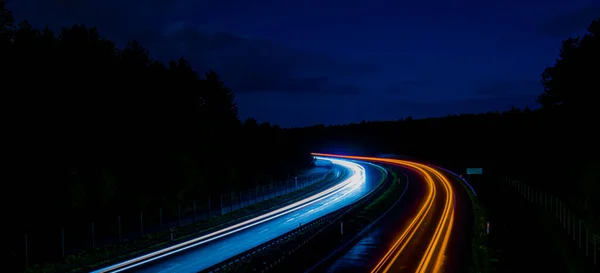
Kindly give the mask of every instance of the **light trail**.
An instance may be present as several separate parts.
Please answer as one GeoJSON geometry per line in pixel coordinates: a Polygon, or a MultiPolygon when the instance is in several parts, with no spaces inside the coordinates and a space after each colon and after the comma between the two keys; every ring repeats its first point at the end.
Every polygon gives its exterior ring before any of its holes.
{"type": "Polygon", "coordinates": [[[354,156],[347,156],[330,154],[312,153],[316,156],[334,157],[383,163],[406,167],[414,170],[422,176],[426,183],[426,191],[424,199],[418,208],[417,212],[400,233],[398,238],[374,267],[371,273],[390,272],[402,254],[422,255],[416,259],[411,256],[411,262],[415,262],[415,272],[420,273],[431,272],[435,273],[442,271],[444,257],[450,238],[454,222],[455,196],[451,183],[441,172],[429,166],[411,161],[385,158],[354,156]],[[430,236],[422,237],[425,241],[415,243],[413,239],[416,233],[429,235],[430,229],[425,219],[430,219],[428,224],[433,224],[434,228],[430,236]],[[424,246],[424,251],[419,251],[414,249],[424,246]],[[407,252],[407,248],[412,248],[411,252],[407,252]]]}
{"type": "Polygon", "coordinates": [[[240,231],[269,221],[313,204],[343,191],[353,191],[361,187],[366,182],[366,173],[364,168],[358,164],[353,162],[341,159],[326,158],[318,157],[318,159],[331,161],[334,164],[339,165],[349,170],[350,174],[349,178],[325,190],[289,205],[272,211],[242,222],[199,237],[144,255],[92,272],[95,273],[121,272],[186,250],[218,239],[240,231]]]}

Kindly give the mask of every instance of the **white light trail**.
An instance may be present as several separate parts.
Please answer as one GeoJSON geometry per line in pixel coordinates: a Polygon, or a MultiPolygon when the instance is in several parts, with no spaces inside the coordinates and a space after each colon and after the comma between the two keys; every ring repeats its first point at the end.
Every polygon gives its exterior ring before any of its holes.
{"type": "Polygon", "coordinates": [[[365,169],[357,163],[342,159],[337,159],[325,157],[316,157],[316,158],[329,161],[345,168],[350,172],[349,178],[323,191],[289,205],[272,211],[245,221],[199,237],[144,255],[92,272],[97,273],[119,272],[133,268],[147,263],[206,243],[234,233],[271,220],[305,207],[320,201],[343,190],[346,191],[354,191],[359,189],[366,181],[366,176],[365,169]]]}

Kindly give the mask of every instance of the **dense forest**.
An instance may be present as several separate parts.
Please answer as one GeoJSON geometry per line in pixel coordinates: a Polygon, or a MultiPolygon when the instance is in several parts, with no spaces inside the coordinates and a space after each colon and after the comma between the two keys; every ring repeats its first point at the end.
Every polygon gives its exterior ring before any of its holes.
{"type": "MultiPolygon", "coordinates": [[[[155,60],[141,44],[131,40],[123,49],[101,36],[95,28],[78,24],[55,32],[47,28],[39,30],[24,22],[17,23],[0,0],[0,56],[2,96],[5,169],[2,173],[8,204],[9,234],[21,234],[29,229],[58,227],[67,221],[85,221],[129,210],[136,211],[189,201],[199,197],[247,188],[294,175],[314,164],[310,151],[368,155],[391,153],[406,155],[452,168],[483,167],[485,172],[500,172],[530,181],[579,204],[597,216],[600,205],[595,197],[600,195],[599,124],[600,111],[597,94],[600,90],[600,19],[591,23],[586,35],[564,40],[556,64],[542,72],[543,91],[539,97],[540,109],[513,109],[503,112],[472,114],[414,120],[409,117],[394,121],[287,129],[250,119],[243,122],[239,120],[233,91],[226,86],[213,71],[201,75],[194,71],[184,58],[166,63],[155,60]]],[[[20,235],[10,239],[21,242],[20,235]]]]}
{"type": "Polygon", "coordinates": [[[233,190],[240,190],[292,176],[314,164],[309,150],[300,150],[297,138],[276,126],[250,119],[243,122],[239,120],[233,92],[212,71],[202,75],[194,71],[185,59],[163,63],[153,59],[148,51],[134,40],[118,49],[113,42],[102,37],[95,28],[77,25],[63,29],[56,33],[49,29],[37,30],[26,22],[15,23],[10,11],[4,8],[4,1],[0,1],[0,57],[4,120],[3,124],[5,167],[2,176],[10,206],[9,214],[11,233],[20,234],[29,229],[59,227],[67,221],[88,221],[130,210],[150,209],[233,190]]]}
{"type": "Polygon", "coordinates": [[[596,197],[600,195],[600,161],[598,157],[600,150],[600,110],[597,96],[600,91],[600,18],[591,23],[585,36],[564,39],[556,64],[543,70],[541,82],[545,88],[536,101],[542,106],[536,110],[514,108],[507,111],[462,115],[414,120],[409,117],[395,121],[377,122],[332,126],[317,125],[313,127],[295,129],[296,133],[309,141],[315,150],[332,153],[363,154],[395,153],[454,168],[463,172],[465,167],[483,167],[485,173],[501,173],[533,183],[571,202],[573,206],[579,207],[594,215],[600,214],[600,203],[596,197]]]}

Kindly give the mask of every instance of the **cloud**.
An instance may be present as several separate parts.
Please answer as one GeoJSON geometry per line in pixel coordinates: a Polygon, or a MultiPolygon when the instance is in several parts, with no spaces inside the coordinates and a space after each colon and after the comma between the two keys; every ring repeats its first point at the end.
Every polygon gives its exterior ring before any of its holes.
{"type": "Polygon", "coordinates": [[[339,86],[334,86],[329,89],[333,94],[344,95],[355,95],[363,93],[364,90],[356,85],[337,85],[339,86]]]}
{"type": "Polygon", "coordinates": [[[600,17],[600,5],[596,4],[577,11],[564,13],[553,17],[543,22],[538,26],[538,30],[541,34],[552,37],[566,38],[570,36],[581,34],[590,24],[594,20],[600,17]]]}
{"type": "Polygon", "coordinates": [[[285,75],[279,75],[282,77],[273,77],[270,75],[259,73],[254,74],[252,72],[248,73],[245,73],[243,79],[236,81],[236,87],[242,90],[250,92],[254,91],[271,92],[277,92],[283,90],[290,92],[318,92],[324,90],[328,87],[328,78],[325,76],[301,78],[285,78],[285,75]]]}
{"type": "Polygon", "coordinates": [[[543,91],[543,87],[540,81],[528,80],[516,80],[511,81],[504,81],[494,82],[478,86],[476,89],[477,94],[481,95],[496,96],[510,94],[538,94],[543,91]]]}
{"type": "Polygon", "coordinates": [[[172,30],[148,44],[150,50],[163,53],[159,58],[166,59],[176,58],[172,52],[177,52],[185,56],[197,70],[206,70],[213,69],[237,92],[326,92],[338,88],[329,84],[329,80],[333,78],[359,77],[377,72],[377,67],[367,64],[349,62],[332,58],[325,55],[310,53],[295,49],[266,40],[246,38],[226,33],[207,33],[196,27],[183,24],[179,29],[172,30]]]}
{"type": "Polygon", "coordinates": [[[240,81],[235,81],[235,88],[247,93],[256,92],[280,92],[304,94],[326,94],[349,95],[353,95],[361,93],[363,89],[356,85],[336,84],[330,83],[328,77],[324,76],[296,78],[285,78],[285,74],[280,77],[273,77],[259,73],[255,75],[249,72],[246,77],[240,81]],[[267,78],[262,77],[267,76],[267,78]]]}
{"type": "Polygon", "coordinates": [[[406,81],[401,83],[391,85],[386,88],[386,91],[391,94],[404,94],[408,92],[414,91],[416,86],[420,84],[416,81],[406,81]]]}
{"type": "Polygon", "coordinates": [[[69,0],[60,5],[52,1],[34,0],[20,0],[12,8],[25,18],[32,18],[39,22],[32,22],[36,27],[47,23],[54,27],[80,23],[97,26],[101,34],[121,45],[125,44],[127,40],[136,39],[148,49],[152,57],[164,61],[185,57],[197,72],[215,70],[235,92],[289,92],[293,93],[308,92],[317,92],[350,93],[360,91],[355,87],[333,85],[329,81],[341,82],[345,78],[359,78],[379,71],[378,67],[372,64],[347,61],[318,53],[308,52],[267,40],[247,37],[221,31],[210,24],[209,19],[214,10],[205,7],[210,3],[190,3],[186,8],[201,10],[194,16],[185,16],[190,12],[177,7],[186,1],[122,1],[110,0],[97,2],[69,0]],[[27,7],[43,5],[44,9],[32,9],[27,7]]]}

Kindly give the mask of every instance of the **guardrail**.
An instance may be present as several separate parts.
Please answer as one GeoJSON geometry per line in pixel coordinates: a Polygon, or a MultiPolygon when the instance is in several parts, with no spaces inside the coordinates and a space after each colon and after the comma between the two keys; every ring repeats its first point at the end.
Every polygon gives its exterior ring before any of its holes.
{"type": "Polygon", "coordinates": [[[265,201],[303,189],[323,180],[335,171],[332,167],[328,172],[322,174],[305,177],[290,179],[281,182],[268,185],[259,186],[255,188],[242,191],[226,193],[220,195],[220,214],[223,215],[243,208],[257,203],[265,201]]]}
{"type": "MultiPolygon", "coordinates": [[[[254,259],[255,267],[260,268],[259,272],[267,272],[297,251],[303,246],[310,242],[318,235],[329,228],[332,224],[336,223],[343,217],[357,208],[369,203],[385,188],[384,185],[389,185],[390,178],[387,174],[387,170],[382,168],[385,172],[386,180],[353,204],[346,205],[338,210],[318,218],[296,229],[286,233],[263,244],[237,255],[211,267],[201,271],[204,273],[216,273],[235,269],[245,263],[251,263],[254,259]],[[280,254],[270,259],[256,261],[255,257],[260,257],[264,252],[275,246],[282,246],[284,249],[280,251],[280,254]]],[[[360,162],[363,164],[368,164],[380,167],[374,164],[365,162],[360,162]]]]}
{"type": "MultiPolygon", "coordinates": [[[[262,187],[260,191],[253,189],[253,193],[260,193],[252,198],[241,199],[237,206],[231,201],[231,209],[223,209],[228,203],[223,203],[217,209],[211,208],[211,201],[209,197],[208,206],[203,206],[205,212],[201,213],[196,201],[186,206],[178,205],[176,221],[171,216],[169,221],[163,218],[163,210],[159,209],[159,215],[150,215],[140,212],[136,219],[116,217],[115,226],[116,231],[112,240],[100,237],[96,234],[103,227],[102,223],[90,223],[90,241],[88,247],[94,249],[106,246],[116,247],[121,243],[137,240],[152,235],[152,240],[141,242],[136,245],[103,258],[105,260],[113,259],[127,252],[135,252],[139,254],[150,253],[145,249],[158,244],[170,245],[192,235],[197,236],[207,233],[206,231],[198,232],[198,231],[225,224],[226,222],[213,221],[215,217],[231,213],[236,213],[238,219],[229,221],[226,223],[234,223],[240,219],[244,219],[257,212],[251,211],[239,213],[238,210],[282,196],[295,193],[308,188],[330,176],[332,181],[337,179],[341,173],[338,168],[334,167],[322,174],[306,176],[280,183],[282,186],[262,187]],[[122,220],[138,222],[138,232],[125,232],[122,228],[122,220]],[[154,221],[155,225],[149,225],[148,221],[154,221]],[[204,220],[206,224],[198,223],[204,220]]],[[[60,229],[59,238],[63,238],[61,242],[60,248],[66,260],[70,259],[69,253],[78,253],[86,250],[83,246],[67,249],[69,242],[65,242],[65,238],[69,239],[69,229],[60,229]]],[[[71,265],[63,267],[59,272],[70,271],[85,267],[88,262],[69,261],[71,265]]],[[[26,250],[31,247],[31,243],[35,243],[36,237],[25,233],[26,250]]],[[[93,263],[100,262],[94,258],[93,263]]],[[[282,200],[282,204],[288,202],[282,200]]],[[[32,254],[26,253],[26,257],[32,254]]]]}

